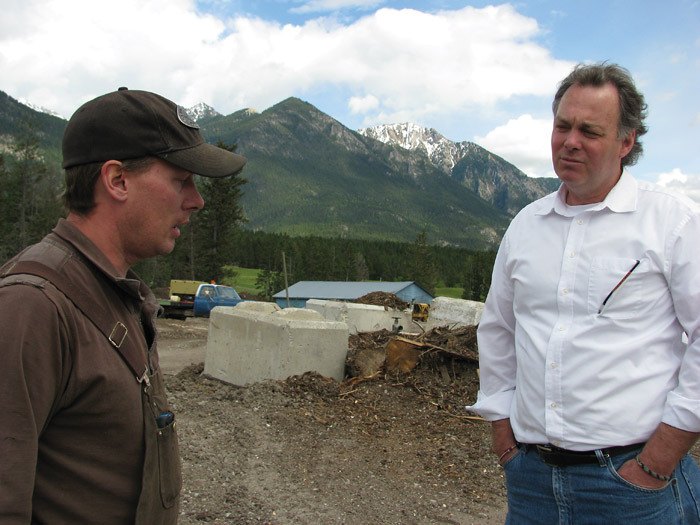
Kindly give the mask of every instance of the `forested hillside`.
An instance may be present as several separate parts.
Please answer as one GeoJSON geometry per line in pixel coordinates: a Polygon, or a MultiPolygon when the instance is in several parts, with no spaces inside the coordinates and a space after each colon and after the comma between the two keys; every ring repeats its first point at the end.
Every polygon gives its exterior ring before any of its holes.
{"type": "MultiPolygon", "coordinates": [[[[221,179],[198,178],[198,186],[207,203],[206,207],[192,218],[173,254],[140,263],[135,269],[152,287],[163,287],[173,278],[220,280],[226,277],[227,267],[237,265],[265,270],[261,286],[269,295],[283,288],[283,252],[286,261],[289,283],[304,280],[415,280],[432,292],[436,286],[464,286],[467,298],[482,299],[488,287],[493,253],[432,245],[426,233],[419,234],[414,243],[311,236],[303,237],[242,229],[243,211],[239,203],[246,180],[240,176],[221,179]]],[[[59,198],[63,182],[61,173],[47,165],[41,157],[36,142],[30,138],[15,144],[9,153],[0,154],[0,210],[2,221],[0,232],[0,259],[4,261],[48,232],[64,214],[59,198]]]]}
{"type": "MultiPolygon", "coordinates": [[[[466,297],[482,299],[491,276],[492,250],[509,217],[435,167],[426,156],[359,135],[299,99],[289,99],[260,114],[243,110],[226,117],[212,113],[200,122],[210,140],[249,156],[249,163],[241,176],[220,180],[198,178],[198,185],[207,205],[194,218],[171,255],[140,263],[136,269],[153,287],[164,287],[171,278],[222,279],[233,265],[264,269],[260,287],[271,293],[281,290],[283,253],[290,283],[302,280],[415,280],[431,292],[437,286],[464,287],[466,297]]],[[[61,203],[63,176],[60,167],[60,140],[67,121],[35,110],[0,92],[0,259],[4,261],[48,232],[64,213],[61,203]]]]}
{"type": "Polygon", "coordinates": [[[476,249],[492,248],[496,245],[508,222],[509,216],[456,179],[440,169],[423,153],[383,143],[349,129],[311,105],[296,98],[289,98],[260,113],[242,111],[201,121],[203,134],[210,140],[237,144],[239,152],[250,160],[244,171],[249,181],[242,202],[248,221],[247,228],[301,236],[343,237],[411,242],[422,231],[426,231],[432,242],[476,249]]]}

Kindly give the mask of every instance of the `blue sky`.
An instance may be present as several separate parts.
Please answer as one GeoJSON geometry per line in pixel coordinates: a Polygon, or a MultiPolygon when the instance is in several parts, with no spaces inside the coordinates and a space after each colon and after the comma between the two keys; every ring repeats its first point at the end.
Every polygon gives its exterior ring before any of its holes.
{"type": "Polygon", "coordinates": [[[50,109],[67,118],[84,101],[122,85],[158,92],[188,107],[203,101],[225,114],[249,107],[261,111],[292,95],[304,99],[352,129],[376,124],[412,121],[435,129],[453,141],[472,140],[509,160],[531,176],[553,175],[550,159],[551,98],[557,83],[576,63],[606,60],[628,67],[648,99],[650,132],[644,137],[645,155],[631,171],[637,178],[659,182],[684,192],[700,202],[700,0],[574,1],[538,0],[504,3],[474,1],[288,0],[252,1],[236,0],[0,0],[3,13],[0,23],[0,89],[18,99],[50,109]]]}

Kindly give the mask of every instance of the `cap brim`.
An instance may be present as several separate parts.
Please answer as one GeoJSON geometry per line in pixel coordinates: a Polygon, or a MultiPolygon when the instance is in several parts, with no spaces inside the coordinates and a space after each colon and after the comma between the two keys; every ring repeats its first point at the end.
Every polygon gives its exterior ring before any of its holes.
{"type": "Polygon", "coordinates": [[[193,147],[171,152],[159,154],[159,157],[179,167],[201,176],[210,177],[224,177],[233,175],[241,171],[247,162],[246,158],[242,156],[212,145],[207,143],[203,143],[193,147]]]}

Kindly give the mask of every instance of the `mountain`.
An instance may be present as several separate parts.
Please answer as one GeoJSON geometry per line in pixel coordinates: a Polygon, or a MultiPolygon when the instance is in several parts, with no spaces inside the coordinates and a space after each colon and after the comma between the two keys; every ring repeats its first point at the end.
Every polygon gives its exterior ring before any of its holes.
{"type": "Polygon", "coordinates": [[[50,109],[40,106],[34,104],[24,99],[18,101],[31,109],[41,113],[50,115],[52,116],[61,118],[61,115],[54,111],[50,109]]]}
{"type": "Polygon", "coordinates": [[[188,109],[187,111],[192,118],[196,121],[221,116],[215,109],[204,103],[200,102],[200,103],[188,109]]]}
{"type": "Polygon", "coordinates": [[[313,106],[296,98],[289,98],[260,113],[245,111],[200,123],[207,140],[237,145],[237,151],[249,159],[243,174],[248,181],[242,203],[249,220],[248,227],[268,231],[302,234],[413,241],[422,230],[426,231],[429,242],[482,248],[493,245],[500,237],[509,218],[455,179],[447,175],[424,154],[387,144],[351,130],[313,106]]]}
{"type": "Polygon", "coordinates": [[[360,134],[413,151],[421,152],[429,158],[433,164],[509,216],[513,216],[528,203],[559,188],[559,180],[555,178],[531,178],[507,161],[472,142],[452,142],[434,129],[422,127],[412,123],[403,123],[390,125],[380,125],[359,130],[360,134]]]}
{"type": "Polygon", "coordinates": [[[36,137],[47,162],[57,164],[60,169],[61,155],[61,140],[67,121],[57,116],[39,111],[20,102],[0,90],[0,153],[10,151],[16,141],[28,136],[36,137]]]}
{"type": "MultiPolygon", "coordinates": [[[[237,151],[249,159],[242,176],[247,180],[241,204],[248,218],[246,228],[295,235],[310,235],[389,240],[412,242],[424,230],[430,243],[481,249],[495,247],[513,214],[528,202],[550,191],[541,186],[542,179],[529,179],[512,165],[473,143],[452,143],[437,132],[406,124],[356,132],[299,98],[289,98],[259,113],[247,108],[225,116],[203,104],[190,109],[207,141],[237,145],[237,151]]],[[[0,149],[32,128],[40,136],[43,148],[57,156],[56,164],[60,165],[60,141],[66,120],[36,111],[0,92],[0,149]]]]}

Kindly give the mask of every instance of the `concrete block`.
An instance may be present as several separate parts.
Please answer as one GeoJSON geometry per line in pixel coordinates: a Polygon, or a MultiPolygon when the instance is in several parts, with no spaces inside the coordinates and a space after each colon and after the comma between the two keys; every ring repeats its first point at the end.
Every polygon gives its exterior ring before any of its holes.
{"type": "Polygon", "coordinates": [[[234,307],[228,307],[231,308],[238,308],[238,311],[243,311],[267,313],[271,313],[276,311],[280,311],[281,309],[277,304],[272,302],[252,301],[244,301],[239,303],[234,307]]]}
{"type": "Polygon", "coordinates": [[[426,329],[431,329],[437,326],[448,326],[453,327],[478,325],[484,308],[484,304],[480,302],[468,300],[443,297],[436,297],[431,304],[427,325],[426,329]]]}
{"type": "Polygon", "coordinates": [[[306,302],[306,309],[318,312],[327,320],[343,322],[347,324],[350,335],[360,332],[372,332],[384,329],[391,330],[395,322],[395,317],[399,317],[398,322],[407,331],[412,323],[410,310],[401,311],[392,309],[387,310],[382,306],[335,301],[311,299],[306,302]]]}
{"type": "Polygon", "coordinates": [[[273,304],[274,308],[257,306],[245,302],[233,307],[213,309],[210,319],[204,374],[237,385],[244,385],[269,379],[283,380],[291,376],[313,371],[340,381],[344,378],[345,364],[348,348],[348,328],[345,323],[325,320],[320,313],[305,309],[293,308],[281,309],[273,304]]]}

